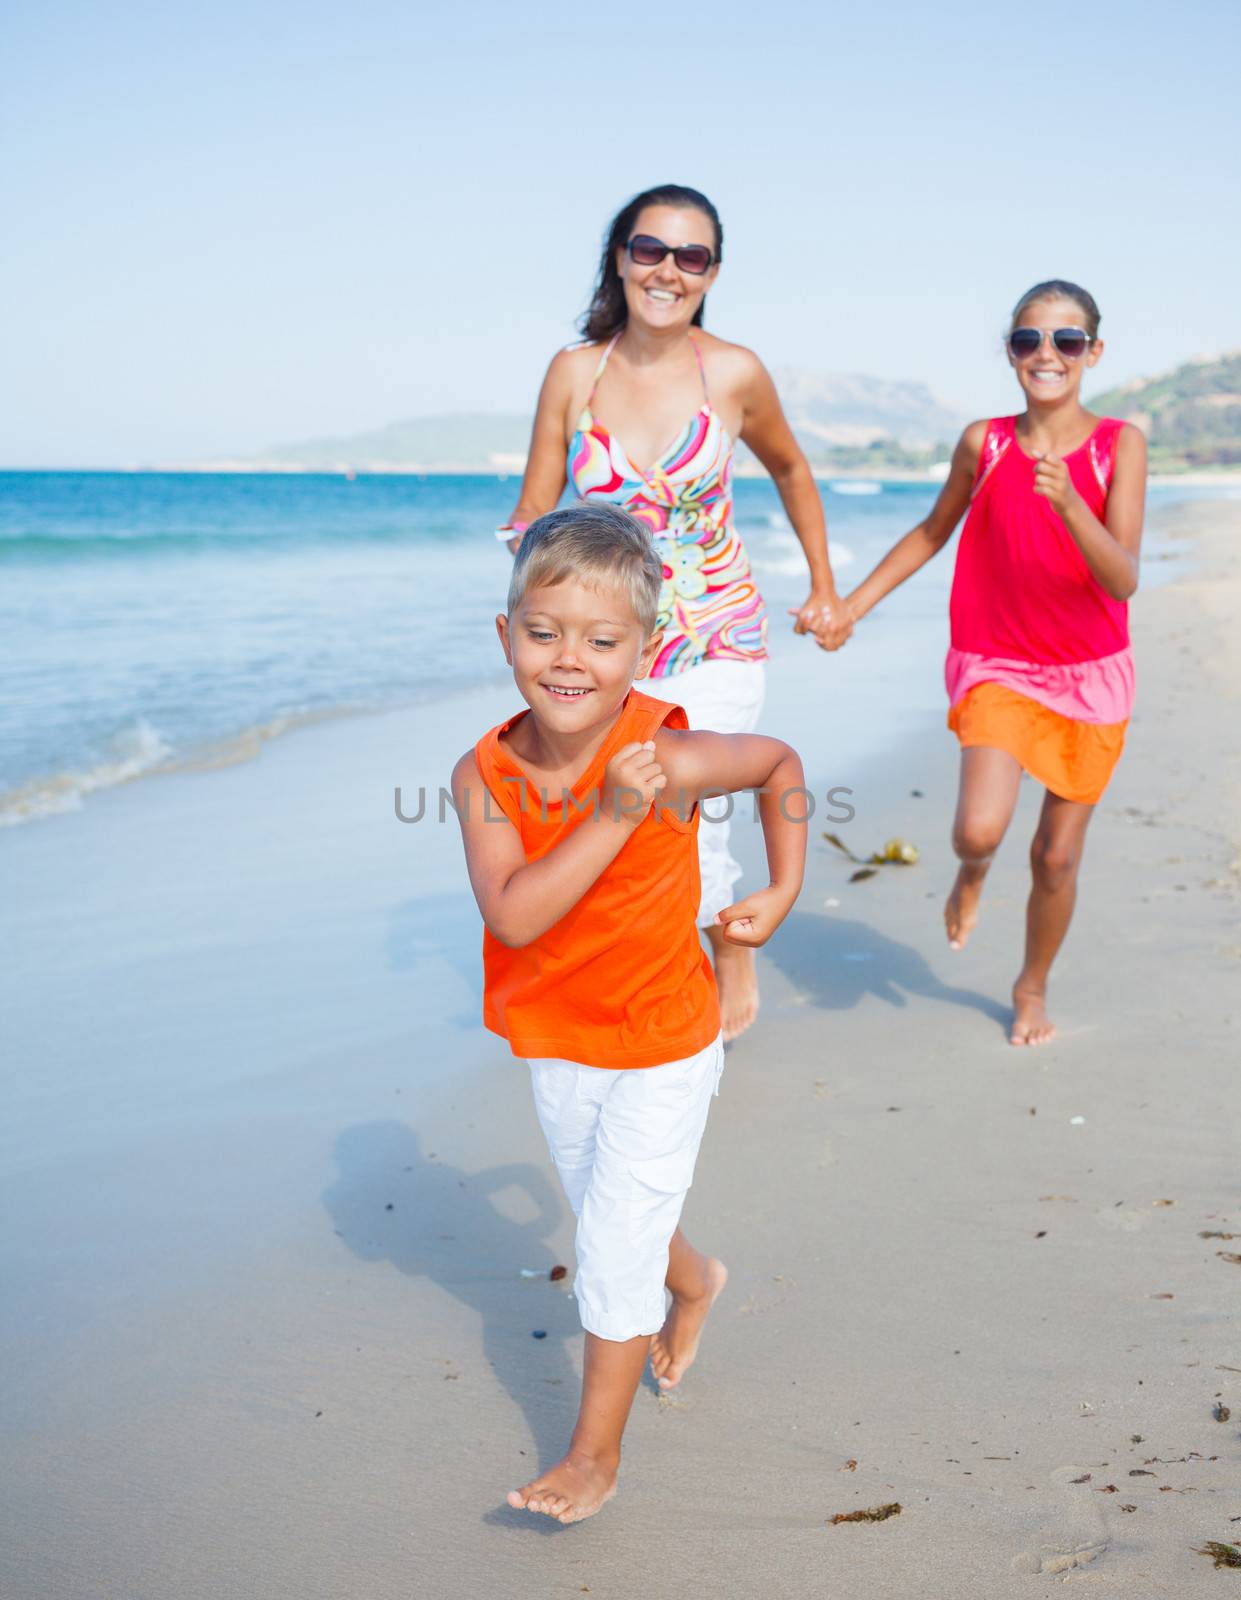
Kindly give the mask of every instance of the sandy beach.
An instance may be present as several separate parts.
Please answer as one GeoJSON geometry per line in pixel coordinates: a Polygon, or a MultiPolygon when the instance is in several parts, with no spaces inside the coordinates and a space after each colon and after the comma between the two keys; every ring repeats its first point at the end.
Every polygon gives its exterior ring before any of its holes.
{"type": "MultiPolygon", "coordinates": [[[[1028,784],[968,950],[948,951],[939,916],[955,868],[947,841],[958,759],[936,703],[940,657],[910,686],[885,667],[882,614],[837,659],[775,663],[763,728],[799,745],[814,792],[849,785],[857,816],[838,833],[861,856],[899,835],[919,845],[921,862],[861,881],[816,830],[802,902],[761,959],[761,1022],[731,1049],[684,1222],[733,1272],[695,1368],[675,1395],[639,1391],[617,1499],[592,1521],[567,1528],[504,1507],[504,1492],[560,1453],[576,1410],[580,1328],[556,1264],[572,1267],[572,1227],[537,1128],[524,1070],[481,1025],[480,931],[453,821],[435,821],[435,791],[464,745],[515,708],[511,688],[455,695],[433,710],[341,719],[287,737],[244,765],[140,780],[0,839],[5,895],[4,1407],[0,1587],[4,1600],[386,1600],[414,1596],[698,1600],[702,1595],[1006,1600],[1064,1583],[1130,1600],[1219,1595],[1237,1581],[1196,1547],[1241,1539],[1241,1205],[1234,1133],[1241,988],[1241,770],[1238,725],[1241,500],[1203,498],[1161,512],[1176,574],[1133,602],[1139,693],[1127,754],[1090,830],[1080,906],[1051,994],[1061,1037],[1039,1052],[1006,1045],[1007,994],[1018,963],[1036,790],[1028,784]],[[841,745],[834,708],[865,692],[869,737],[841,745]],[[393,786],[429,789],[425,820],[403,827],[392,812],[393,786]],[[835,1515],[897,1502],[901,1512],[878,1524],[832,1524],[835,1515]]],[[[737,825],[742,858],[757,871],[759,829],[737,825]]]]}

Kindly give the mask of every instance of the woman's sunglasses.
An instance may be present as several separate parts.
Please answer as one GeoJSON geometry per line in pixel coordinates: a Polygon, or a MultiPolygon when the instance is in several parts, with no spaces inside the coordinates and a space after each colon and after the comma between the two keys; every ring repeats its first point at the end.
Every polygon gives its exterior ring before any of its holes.
{"type": "MultiPolygon", "coordinates": [[[[1057,351],[1068,359],[1079,359],[1094,341],[1083,329],[1068,327],[1051,331],[1049,336],[1057,351]]],[[[1015,359],[1027,358],[1041,350],[1045,335],[1044,330],[1028,327],[1019,327],[1011,331],[1007,340],[1008,348],[1015,359]]]]}
{"type": "Polygon", "coordinates": [[[661,264],[668,254],[672,254],[679,270],[694,275],[705,274],[713,262],[713,253],[707,246],[692,244],[673,248],[654,236],[635,235],[628,242],[626,248],[635,265],[654,266],[661,264]]]}

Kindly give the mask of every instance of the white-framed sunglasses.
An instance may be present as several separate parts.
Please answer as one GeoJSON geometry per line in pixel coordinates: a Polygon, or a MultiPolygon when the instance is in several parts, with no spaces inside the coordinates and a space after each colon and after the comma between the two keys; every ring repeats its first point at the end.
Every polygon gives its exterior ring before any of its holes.
{"type": "Polygon", "coordinates": [[[1012,330],[1007,337],[1006,344],[1014,359],[1024,359],[1041,351],[1045,339],[1049,338],[1057,351],[1068,359],[1080,359],[1096,340],[1082,328],[1068,327],[1051,330],[1042,330],[1031,327],[1019,327],[1012,330]]]}

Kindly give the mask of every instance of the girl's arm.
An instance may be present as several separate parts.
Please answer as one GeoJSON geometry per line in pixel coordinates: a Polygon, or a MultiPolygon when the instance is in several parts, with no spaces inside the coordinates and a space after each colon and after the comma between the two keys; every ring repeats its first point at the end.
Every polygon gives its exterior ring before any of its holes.
{"type": "Polygon", "coordinates": [[[965,430],[954,451],[948,477],[928,517],[902,538],[847,598],[846,603],[854,620],[859,620],[892,590],[921,568],[947,543],[968,507],[987,424],[979,420],[965,430]]]}
{"type": "Polygon", "coordinates": [[[1108,595],[1119,602],[1129,599],[1138,587],[1140,546],[1143,522],[1146,482],[1146,441],[1139,428],[1127,423],[1119,433],[1112,482],[1109,488],[1104,523],[1098,521],[1077,491],[1062,460],[1049,453],[1039,459],[1035,473],[1035,492],[1047,498],[1074,538],[1093,576],[1108,595]]]}
{"type": "Polygon", "coordinates": [[[770,474],[806,558],[810,576],[810,594],[796,613],[795,633],[813,633],[819,646],[828,650],[838,649],[847,639],[853,628],[835,584],[828,553],[826,524],[822,500],[807,460],[785,418],[773,380],[753,352],[743,351],[746,360],[741,391],[743,415],[740,437],[770,474]]]}
{"type": "MultiPolygon", "coordinates": [[[[565,428],[573,386],[573,351],[560,351],[551,362],[540,391],[520,496],[509,523],[528,524],[556,507],[567,482],[565,428]]],[[[521,533],[515,533],[507,547],[514,554],[521,542],[521,533]]]]}
{"type": "MultiPolygon", "coordinates": [[[[717,914],[727,941],[754,947],[766,943],[793,906],[802,886],[809,820],[809,805],[802,764],[796,752],[782,741],[761,735],[728,735],[663,729],[656,735],[656,752],[668,783],[662,802],[687,814],[704,795],[754,790],[758,798],[758,816],[763,828],[769,871],[769,885],[717,914]]],[[[704,816],[698,826],[709,827],[714,824],[704,816]]]]}
{"type": "Polygon", "coordinates": [[[666,782],[655,756],[654,744],[627,743],[608,763],[601,794],[586,797],[594,812],[536,862],[528,862],[518,832],[484,784],[473,750],[462,756],[452,772],[453,798],[461,828],[470,882],[486,926],[501,943],[516,949],[527,945],[542,935],[573,908],[625,844],[666,782]]]}

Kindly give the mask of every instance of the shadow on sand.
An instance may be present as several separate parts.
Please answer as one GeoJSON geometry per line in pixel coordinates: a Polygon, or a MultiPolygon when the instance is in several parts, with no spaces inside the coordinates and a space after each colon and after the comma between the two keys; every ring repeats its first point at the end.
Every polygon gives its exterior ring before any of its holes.
{"type": "Polygon", "coordinates": [[[1010,1008],[990,996],[943,982],[916,950],[882,935],[872,926],[857,921],[793,911],[764,953],[799,991],[815,1005],[830,1010],[849,1010],[868,996],[902,1009],[916,996],[978,1011],[1007,1029],[1011,1016],[1010,1008]]]}
{"type": "MultiPolygon", "coordinates": [[[[406,1123],[379,1120],[345,1129],[335,1143],[338,1177],[322,1198],[338,1236],[359,1260],[390,1263],[411,1277],[427,1277],[479,1316],[486,1360],[524,1416],[535,1447],[525,1477],[561,1458],[572,1430],[579,1394],[579,1377],[569,1353],[582,1338],[575,1303],[546,1279],[556,1260],[547,1242],[565,1207],[543,1170],[518,1162],[470,1174],[423,1153],[418,1135],[406,1123]],[[495,1203],[502,1194],[507,1208],[535,1213],[529,1222],[512,1221],[495,1203]],[[541,1278],[523,1282],[521,1268],[537,1270],[541,1278]],[[546,1331],[544,1339],[531,1338],[535,1329],[546,1331]]],[[[564,1531],[559,1523],[500,1505],[485,1521],[548,1533],[564,1531]]]]}

